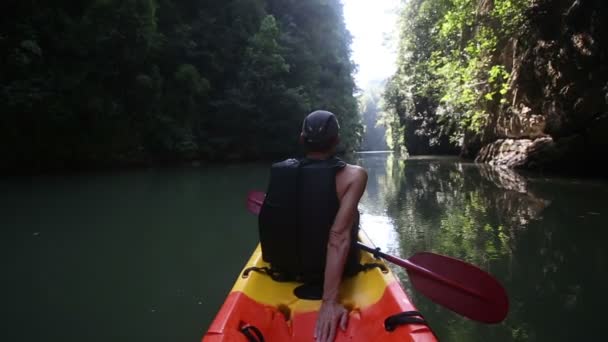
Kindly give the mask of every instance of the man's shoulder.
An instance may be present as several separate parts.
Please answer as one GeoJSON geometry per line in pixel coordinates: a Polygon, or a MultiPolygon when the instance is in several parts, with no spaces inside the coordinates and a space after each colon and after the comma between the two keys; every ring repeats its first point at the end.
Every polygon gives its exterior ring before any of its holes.
{"type": "Polygon", "coordinates": [[[355,174],[362,175],[367,175],[367,173],[366,169],[358,165],[350,164],[346,164],[346,169],[355,174]]]}
{"type": "Polygon", "coordinates": [[[347,178],[348,178],[349,182],[366,182],[368,177],[367,170],[359,165],[347,164],[344,168],[341,176],[347,178]]]}

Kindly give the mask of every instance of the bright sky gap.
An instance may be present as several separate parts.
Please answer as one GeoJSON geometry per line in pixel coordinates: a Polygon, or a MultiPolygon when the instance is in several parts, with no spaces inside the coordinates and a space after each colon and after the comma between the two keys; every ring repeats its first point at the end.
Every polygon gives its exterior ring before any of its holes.
{"type": "Polygon", "coordinates": [[[384,80],[393,74],[395,70],[396,52],[389,40],[396,28],[401,0],[342,0],[346,25],[353,37],[352,52],[352,58],[358,66],[358,71],[355,75],[357,86],[363,90],[371,82],[384,80]]]}

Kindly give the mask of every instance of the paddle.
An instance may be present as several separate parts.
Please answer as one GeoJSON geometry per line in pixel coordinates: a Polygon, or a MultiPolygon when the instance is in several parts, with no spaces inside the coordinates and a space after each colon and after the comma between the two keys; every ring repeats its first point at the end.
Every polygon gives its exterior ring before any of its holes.
{"type": "MultiPolygon", "coordinates": [[[[374,254],[394,264],[405,268],[414,288],[425,296],[437,303],[467,318],[489,324],[498,323],[504,320],[509,310],[509,302],[506,292],[499,282],[486,272],[475,266],[454,258],[428,252],[417,253],[408,259],[403,259],[377,251],[377,250],[358,241],[358,248],[374,254]]],[[[247,209],[256,215],[260,212],[265,196],[264,192],[250,191],[247,200],[247,209]]]]}

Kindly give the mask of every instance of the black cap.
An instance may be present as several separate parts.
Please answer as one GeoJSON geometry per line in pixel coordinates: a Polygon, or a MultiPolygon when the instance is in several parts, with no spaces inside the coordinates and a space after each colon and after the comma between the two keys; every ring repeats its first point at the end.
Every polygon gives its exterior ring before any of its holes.
{"type": "Polygon", "coordinates": [[[335,115],[329,111],[318,110],[311,113],[304,119],[302,127],[302,134],[306,143],[311,144],[321,144],[326,143],[337,137],[340,129],[338,121],[335,115]]]}

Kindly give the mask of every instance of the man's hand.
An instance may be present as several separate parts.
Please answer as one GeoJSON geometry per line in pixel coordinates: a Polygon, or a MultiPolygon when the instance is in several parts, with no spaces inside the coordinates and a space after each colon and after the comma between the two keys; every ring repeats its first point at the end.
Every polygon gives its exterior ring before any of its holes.
{"type": "Polygon", "coordinates": [[[341,330],[345,331],[348,320],[348,311],[340,304],[334,301],[323,301],[319,313],[315,330],[315,339],[320,342],[333,342],[335,338],[338,324],[339,323],[341,330]]]}

